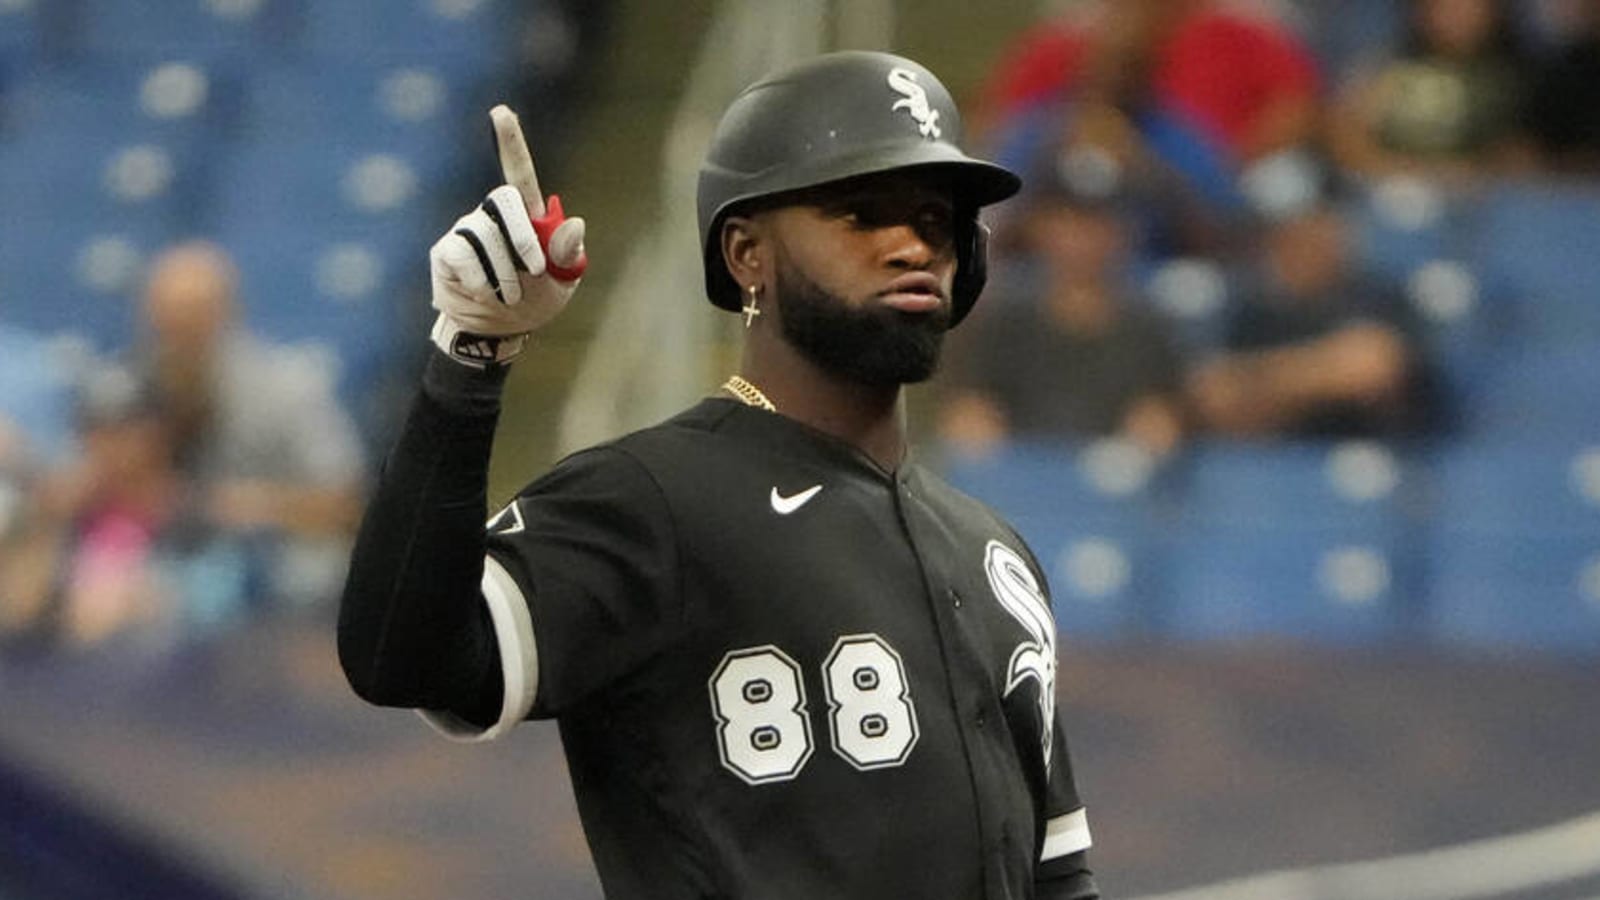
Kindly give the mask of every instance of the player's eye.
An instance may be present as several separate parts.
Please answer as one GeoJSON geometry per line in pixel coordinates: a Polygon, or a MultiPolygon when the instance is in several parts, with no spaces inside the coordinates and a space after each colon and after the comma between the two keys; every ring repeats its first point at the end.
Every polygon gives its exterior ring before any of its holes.
{"type": "Polygon", "coordinates": [[[954,239],[954,221],[953,210],[947,205],[939,203],[929,203],[920,208],[917,213],[914,226],[920,235],[931,244],[942,246],[952,243],[954,239]]]}
{"type": "Polygon", "coordinates": [[[928,240],[948,240],[953,230],[953,213],[948,205],[940,202],[928,202],[909,207],[902,196],[887,195],[852,198],[824,208],[827,213],[855,228],[866,230],[902,225],[910,225],[928,240]]]}
{"type": "Polygon", "coordinates": [[[861,229],[877,228],[887,224],[881,205],[865,199],[856,198],[835,203],[825,208],[826,213],[850,226],[861,229]]]}

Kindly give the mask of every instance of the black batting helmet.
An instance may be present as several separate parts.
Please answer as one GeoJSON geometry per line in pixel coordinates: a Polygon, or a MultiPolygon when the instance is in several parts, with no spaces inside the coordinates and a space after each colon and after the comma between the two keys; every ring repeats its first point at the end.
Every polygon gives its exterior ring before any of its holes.
{"type": "Polygon", "coordinates": [[[1001,166],[968,157],[957,145],[962,133],[959,113],[948,91],[932,73],[914,61],[883,52],[847,51],[823,55],[766,77],[745,89],[724,112],[700,171],[697,202],[707,295],[713,304],[736,312],[741,306],[740,290],[723,262],[720,237],[723,221],[738,204],[854,177],[903,169],[943,170],[955,180],[957,213],[957,271],[952,296],[952,324],[961,321],[975,302],[986,277],[986,232],[976,218],[979,207],[1011,197],[1020,187],[1019,177],[1001,166]]]}

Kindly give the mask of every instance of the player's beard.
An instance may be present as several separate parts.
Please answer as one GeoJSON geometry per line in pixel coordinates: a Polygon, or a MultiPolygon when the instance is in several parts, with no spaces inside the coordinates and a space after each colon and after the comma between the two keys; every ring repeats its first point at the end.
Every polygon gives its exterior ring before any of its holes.
{"type": "Polygon", "coordinates": [[[949,327],[950,311],[947,303],[929,314],[909,314],[877,303],[857,308],[810,279],[781,256],[775,269],[781,330],[787,341],[824,370],[860,384],[886,386],[926,381],[937,370],[943,339],[949,327]]]}

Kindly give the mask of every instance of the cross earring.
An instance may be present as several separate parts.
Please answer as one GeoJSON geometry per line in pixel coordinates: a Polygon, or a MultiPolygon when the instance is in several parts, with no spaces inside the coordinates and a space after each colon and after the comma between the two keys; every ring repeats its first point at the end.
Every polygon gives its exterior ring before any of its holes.
{"type": "Polygon", "coordinates": [[[744,316],[746,328],[750,328],[755,317],[762,313],[757,307],[759,299],[760,289],[757,284],[750,284],[746,289],[748,297],[747,303],[743,306],[741,311],[744,316]]]}

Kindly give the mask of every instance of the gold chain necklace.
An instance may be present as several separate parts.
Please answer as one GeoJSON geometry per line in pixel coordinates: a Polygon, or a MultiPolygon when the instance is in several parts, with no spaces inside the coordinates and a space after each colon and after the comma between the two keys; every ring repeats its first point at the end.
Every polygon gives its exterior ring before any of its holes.
{"type": "Polygon", "coordinates": [[[765,395],[760,389],[739,375],[734,374],[722,385],[722,389],[726,390],[747,405],[761,408],[768,411],[776,412],[776,407],[765,395]]]}

